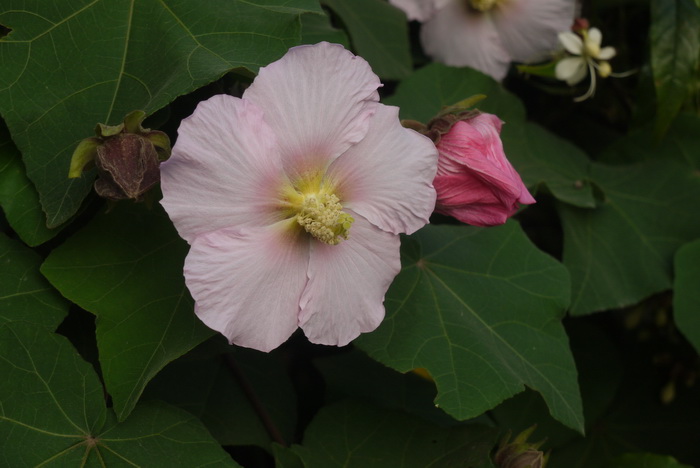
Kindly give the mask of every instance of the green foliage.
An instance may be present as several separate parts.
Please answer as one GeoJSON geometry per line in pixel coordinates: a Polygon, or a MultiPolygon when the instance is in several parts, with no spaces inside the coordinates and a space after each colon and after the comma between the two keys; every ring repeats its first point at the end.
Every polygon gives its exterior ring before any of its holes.
{"type": "Polygon", "coordinates": [[[345,401],[328,407],[320,411],[305,433],[303,446],[294,446],[293,450],[303,462],[306,468],[360,467],[365,468],[419,467],[438,466],[463,466],[477,468],[493,467],[488,460],[489,453],[495,442],[496,431],[485,426],[467,425],[447,429],[424,422],[401,413],[382,410],[351,401],[345,401]]]}
{"type": "Polygon", "coordinates": [[[609,464],[609,468],[693,468],[688,465],[682,464],[670,456],[664,456],[646,453],[635,453],[633,454],[626,454],[616,458],[609,464]]]}
{"type": "Polygon", "coordinates": [[[577,315],[630,305],[671,286],[672,255],[683,243],[700,236],[700,219],[695,215],[700,193],[700,179],[685,167],[673,162],[650,161],[636,165],[611,167],[597,164],[592,166],[591,178],[605,194],[605,201],[595,210],[582,209],[563,204],[559,206],[564,233],[564,248],[563,259],[571,274],[573,290],[571,312],[577,315]]]}
{"type": "Polygon", "coordinates": [[[10,34],[0,40],[0,55],[4,59],[0,71],[0,110],[24,159],[28,175],[38,189],[49,227],[60,225],[75,213],[91,187],[91,176],[73,180],[67,178],[71,154],[79,141],[92,135],[96,123],[117,124],[126,114],[138,108],[153,113],[179,96],[190,92],[218,78],[233,68],[242,67],[253,71],[282,56],[288,48],[300,42],[300,13],[321,12],[316,0],[221,0],[196,3],[187,0],[145,1],[83,0],[76,2],[54,2],[11,0],[4,2],[0,11],[0,23],[12,29],[10,34]]]}
{"type": "Polygon", "coordinates": [[[27,245],[34,246],[41,244],[59,233],[59,229],[50,230],[46,226],[46,217],[41,208],[38,193],[26,175],[20,152],[17,149],[11,139],[6,127],[3,121],[0,125],[0,205],[13,229],[27,245]]]}
{"type": "Polygon", "coordinates": [[[613,71],[638,70],[623,80],[614,75],[599,81],[594,98],[576,104],[570,100],[576,90],[553,78],[557,50],[543,63],[516,64],[501,83],[477,71],[431,63],[421,47],[421,27],[386,0],[78,0],[4,0],[0,12],[0,466],[141,466],[145,467],[238,466],[295,468],[360,467],[492,467],[497,441],[538,425],[531,438],[550,454],[548,468],[687,468],[700,465],[699,294],[700,274],[700,0],[602,0],[584,3],[582,13],[616,50],[613,71]],[[400,107],[401,118],[426,122],[452,105],[474,96],[488,96],[473,105],[504,120],[501,136],[505,152],[537,200],[502,227],[474,228],[437,214],[430,225],[402,239],[402,268],[385,297],[386,318],[379,328],[343,348],[311,345],[300,330],[271,354],[231,346],[200,322],[182,276],[187,247],[158,203],[157,188],[140,204],[106,204],[91,193],[96,170],[69,180],[70,157],[80,141],[94,134],[95,124],[115,125],[136,108],[151,116],[146,126],[162,131],[177,146],[177,126],[214,92],[240,96],[259,69],[282,56],[291,46],[336,41],[365,59],[382,79],[382,103],[400,107]]]}
{"type": "Polygon", "coordinates": [[[115,412],[120,420],[124,420],[134,407],[148,381],[169,362],[187,352],[212,334],[192,313],[192,300],[184,284],[182,269],[186,247],[159,206],[149,210],[137,205],[119,205],[112,211],[99,214],[83,229],[51,253],[42,266],[42,272],[65,297],[97,316],[97,340],[105,385],[114,400],[115,412]]]}
{"type": "Polygon", "coordinates": [[[21,321],[29,322],[52,330],[56,328],[66,315],[69,306],[46,281],[40,274],[39,269],[41,258],[29,249],[17,242],[0,233],[0,299],[0,324],[21,321]]]}
{"type": "Polygon", "coordinates": [[[700,8],[690,0],[651,0],[651,16],[652,22],[650,30],[651,62],[657,99],[656,137],[662,137],[690,94],[692,82],[698,79],[698,70],[700,55],[700,8]]]}
{"type": "Polygon", "coordinates": [[[296,420],[296,395],[291,382],[280,360],[275,354],[269,355],[256,351],[207,343],[167,366],[147,387],[143,399],[160,399],[191,412],[201,420],[221,445],[255,445],[265,448],[270,448],[271,437],[256,411],[255,404],[259,404],[266,411],[284,441],[292,441],[296,420]],[[255,398],[256,402],[252,403],[250,398],[255,398]]]}
{"type": "Polygon", "coordinates": [[[350,2],[343,0],[322,0],[322,3],[332,9],[340,18],[347,28],[355,52],[365,58],[370,64],[374,72],[382,79],[400,79],[406,77],[411,71],[411,57],[409,51],[408,32],[404,15],[398,10],[381,0],[354,0],[350,2]]]}
{"type": "Polygon", "coordinates": [[[443,107],[452,105],[472,95],[484,94],[488,97],[476,105],[480,110],[497,115],[505,122],[501,135],[506,154],[521,176],[526,185],[530,186],[542,183],[560,200],[581,207],[594,207],[595,202],[588,174],[589,161],[583,152],[570,143],[552,134],[538,125],[525,121],[525,111],[521,102],[491,78],[475,70],[451,68],[436,64],[431,64],[416,72],[401,83],[394,96],[385,102],[401,107],[401,117],[428,123],[443,107]]]}
{"type": "Polygon", "coordinates": [[[330,19],[327,15],[309,14],[305,14],[301,16],[302,26],[302,44],[313,44],[324,41],[340,44],[349,49],[350,47],[350,42],[347,34],[341,29],[334,28],[331,24],[330,19]]]}
{"type": "Polygon", "coordinates": [[[402,271],[389,289],[386,299],[387,317],[377,330],[356,340],[357,345],[375,359],[402,372],[425,367],[437,384],[438,392],[436,404],[449,414],[461,420],[475,417],[506,399],[522,391],[526,385],[542,393],[554,417],[576,430],[584,430],[574,363],[569,351],[567,337],[559,321],[569,303],[569,276],[558,262],[537,250],[514,222],[504,226],[485,230],[460,226],[427,226],[402,244],[402,271]],[[472,379],[472,375],[479,375],[478,387],[472,379]]]}
{"type": "Polygon", "coordinates": [[[315,360],[315,365],[322,372],[327,388],[327,399],[333,401],[347,398],[362,399],[382,408],[393,409],[412,414],[440,425],[452,425],[457,422],[432,402],[436,396],[435,383],[425,377],[413,372],[402,374],[373,360],[359,350],[315,360]]]}
{"type": "Polygon", "coordinates": [[[700,240],[696,240],[685,245],[678,250],[675,256],[674,269],[675,283],[674,307],[676,323],[680,329],[696,350],[700,351],[700,314],[698,314],[698,306],[700,302],[700,265],[700,240]]]}
{"type": "Polygon", "coordinates": [[[3,377],[0,383],[0,439],[3,444],[0,460],[4,466],[114,466],[191,467],[212,464],[219,466],[236,466],[196,419],[184,412],[161,403],[140,405],[124,423],[117,422],[113,412],[105,407],[102,386],[90,365],[82,361],[66,339],[30,324],[17,322],[0,327],[0,371],[3,377]]]}

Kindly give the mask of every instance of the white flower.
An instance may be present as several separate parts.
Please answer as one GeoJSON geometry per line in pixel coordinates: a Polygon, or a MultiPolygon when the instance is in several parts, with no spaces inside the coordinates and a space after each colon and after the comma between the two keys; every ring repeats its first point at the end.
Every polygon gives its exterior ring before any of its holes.
{"type": "Polygon", "coordinates": [[[426,53],[435,60],[450,66],[469,66],[500,80],[505,77],[511,61],[530,62],[543,59],[556,47],[557,32],[569,27],[574,19],[576,0],[389,0],[391,4],[403,10],[409,19],[421,21],[421,42],[426,53]]]}
{"type": "Polygon", "coordinates": [[[588,91],[582,96],[575,98],[575,101],[580,102],[594,95],[596,84],[596,74],[603,78],[609,77],[613,71],[608,61],[616,55],[616,50],[610,46],[601,48],[602,34],[600,30],[595,28],[581,30],[581,36],[569,31],[560,33],[558,37],[560,42],[566,50],[575,56],[565,58],[558,62],[555,69],[556,78],[565,81],[570,85],[574,85],[582,81],[590,73],[590,85],[588,91]]]}
{"type": "Polygon", "coordinates": [[[192,245],[184,265],[185,281],[196,303],[195,313],[207,326],[224,334],[231,343],[264,351],[278,347],[300,326],[311,342],[343,346],[362,333],[374,330],[384,318],[384,295],[400,268],[400,233],[412,233],[427,223],[437,198],[432,184],[437,168],[437,150],[429,139],[400,125],[398,108],[379,104],[379,80],[365,60],[332,43],[292,48],[284,57],[261,69],[257,77],[241,98],[221,94],[199,104],[193,115],[182,121],[171,159],[161,165],[163,205],[181,236],[192,245]]]}

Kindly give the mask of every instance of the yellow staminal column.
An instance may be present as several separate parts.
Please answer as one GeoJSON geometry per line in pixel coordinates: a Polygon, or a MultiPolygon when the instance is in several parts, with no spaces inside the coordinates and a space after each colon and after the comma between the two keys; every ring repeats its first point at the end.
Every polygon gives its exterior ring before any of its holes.
{"type": "Polygon", "coordinates": [[[303,200],[296,217],[297,222],[310,234],[315,238],[325,243],[332,245],[337,245],[341,240],[349,238],[349,230],[354,220],[351,216],[342,211],[342,206],[337,196],[331,193],[326,193],[322,192],[303,195],[303,200]]]}
{"type": "Polygon", "coordinates": [[[500,0],[468,0],[469,5],[474,9],[483,12],[489,11],[499,4],[500,0]]]}

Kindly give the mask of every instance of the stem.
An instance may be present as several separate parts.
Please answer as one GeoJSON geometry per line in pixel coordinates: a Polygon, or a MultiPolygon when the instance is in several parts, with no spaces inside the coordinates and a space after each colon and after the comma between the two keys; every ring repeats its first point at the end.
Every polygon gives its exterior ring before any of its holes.
{"type": "Polygon", "coordinates": [[[281,445],[288,447],[287,443],[268,412],[256,394],[253,388],[234,358],[231,354],[224,354],[223,357],[233,376],[245,394],[254,410],[263,424],[271,439],[281,445]]]}

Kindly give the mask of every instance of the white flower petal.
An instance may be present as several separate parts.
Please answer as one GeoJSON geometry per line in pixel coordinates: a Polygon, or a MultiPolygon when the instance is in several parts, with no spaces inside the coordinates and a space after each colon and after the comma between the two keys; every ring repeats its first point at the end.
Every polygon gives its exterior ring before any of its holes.
{"type": "Polygon", "coordinates": [[[200,104],[192,115],[182,121],[171,157],[160,165],[163,197],[161,202],[182,237],[190,242],[200,233],[213,231],[226,226],[246,226],[271,224],[274,213],[273,207],[278,189],[283,178],[281,159],[274,134],[263,119],[262,111],[250,102],[226,95],[217,95],[200,104]]]}
{"type": "Polygon", "coordinates": [[[570,53],[576,55],[582,55],[583,51],[583,42],[581,38],[576,34],[569,31],[558,33],[558,40],[566,50],[570,53]]]}
{"type": "Polygon", "coordinates": [[[263,351],[270,351],[288,339],[297,328],[300,298],[307,280],[306,273],[308,266],[308,237],[301,235],[296,237],[276,226],[246,230],[239,230],[228,228],[198,236],[194,241],[185,262],[184,272],[187,286],[196,302],[195,312],[207,326],[222,333],[231,343],[263,351]]]}
{"type": "Polygon", "coordinates": [[[587,34],[587,38],[591,43],[599,48],[602,42],[602,35],[601,31],[597,28],[590,28],[587,34]]]}
{"type": "Polygon", "coordinates": [[[609,60],[613,58],[616,54],[616,50],[614,47],[608,46],[601,48],[601,49],[597,57],[596,58],[600,60],[609,60]]]}
{"type": "Polygon", "coordinates": [[[389,3],[403,11],[409,20],[416,20],[422,22],[426,21],[435,13],[436,9],[440,3],[445,3],[445,0],[389,0],[389,3]]]}
{"type": "Polygon", "coordinates": [[[265,120],[272,128],[279,141],[287,171],[303,172],[325,166],[349,147],[362,139],[368,130],[369,120],[375,110],[378,100],[377,88],[381,86],[378,78],[372,71],[368,63],[337,44],[322,43],[311,46],[301,46],[293,48],[281,59],[261,69],[258,76],[242,96],[265,110],[265,120]]]}
{"type": "Polygon", "coordinates": [[[499,36],[494,25],[487,14],[471,12],[462,2],[453,1],[437,12],[434,17],[423,25],[421,31],[421,39],[425,52],[436,60],[447,65],[460,67],[469,66],[500,80],[505,77],[510,63],[510,56],[503,47],[499,36]]]}
{"type": "Polygon", "coordinates": [[[514,61],[531,62],[543,59],[558,47],[557,37],[559,32],[569,29],[574,19],[576,0],[510,0],[502,5],[493,15],[494,24],[499,33],[504,47],[514,61]]]}
{"type": "Polygon", "coordinates": [[[588,71],[586,60],[581,57],[569,57],[563,59],[556,64],[555,72],[557,79],[564,80],[570,85],[577,84],[585,78],[588,71]]]}
{"type": "Polygon", "coordinates": [[[350,238],[337,245],[329,245],[318,242],[312,243],[308,274],[309,280],[301,299],[300,326],[311,342],[328,345],[344,346],[362,333],[374,330],[381,322],[385,313],[383,302],[387,289],[400,270],[399,236],[382,231],[356,213],[350,213],[356,218],[350,230],[350,238]]]}
{"type": "Polygon", "coordinates": [[[328,174],[330,180],[338,184],[338,194],[344,206],[355,211],[383,230],[394,233],[412,233],[426,224],[434,208],[436,195],[432,184],[437,168],[437,151],[434,145],[428,138],[401,126],[398,117],[398,108],[380,105],[371,122],[370,130],[365,138],[337,159],[330,168],[328,174]]]}

